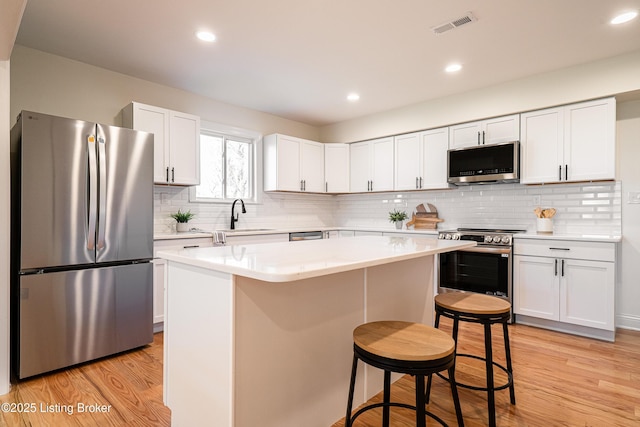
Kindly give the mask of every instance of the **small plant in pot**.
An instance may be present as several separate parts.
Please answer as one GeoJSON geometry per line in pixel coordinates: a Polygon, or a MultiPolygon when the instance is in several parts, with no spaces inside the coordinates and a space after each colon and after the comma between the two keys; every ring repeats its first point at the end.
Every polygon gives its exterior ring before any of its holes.
{"type": "Polygon", "coordinates": [[[177,213],[172,213],[170,216],[177,221],[176,231],[181,232],[188,231],[189,227],[188,226],[188,221],[192,219],[196,215],[189,211],[183,212],[179,209],[177,213]]]}
{"type": "Polygon", "coordinates": [[[389,212],[389,221],[395,223],[396,229],[401,229],[403,224],[403,221],[407,219],[408,217],[406,212],[404,211],[400,211],[396,209],[392,210],[394,211],[389,212]]]}

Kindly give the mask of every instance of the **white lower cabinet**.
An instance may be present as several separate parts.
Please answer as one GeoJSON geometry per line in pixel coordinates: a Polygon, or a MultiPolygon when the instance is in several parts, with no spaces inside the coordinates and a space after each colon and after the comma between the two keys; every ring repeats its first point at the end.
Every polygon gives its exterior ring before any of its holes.
{"type": "Polygon", "coordinates": [[[210,237],[198,237],[196,238],[156,240],[154,242],[154,259],[152,260],[153,268],[153,316],[154,332],[158,332],[164,330],[165,299],[164,299],[167,277],[167,264],[166,260],[157,257],[157,251],[202,247],[209,247],[213,245],[213,239],[210,237]]]}
{"type": "MultiPolygon", "coordinates": [[[[546,326],[571,332],[571,328],[564,328],[563,324],[609,331],[615,331],[614,311],[615,303],[615,243],[548,240],[527,240],[520,243],[517,238],[514,247],[514,312],[519,315],[556,322],[560,324],[547,323],[546,326]]],[[[589,335],[588,331],[578,329],[573,332],[589,335]]]]}

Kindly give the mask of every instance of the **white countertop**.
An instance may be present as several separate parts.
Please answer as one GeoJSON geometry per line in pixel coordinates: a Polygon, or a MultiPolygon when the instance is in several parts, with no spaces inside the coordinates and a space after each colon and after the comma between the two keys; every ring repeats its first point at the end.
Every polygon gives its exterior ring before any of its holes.
{"type": "Polygon", "coordinates": [[[617,243],[621,241],[622,237],[618,235],[590,234],[585,233],[579,234],[559,234],[553,233],[553,234],[530,232],[528,233],[518,233],[513,236],[516,239],[536,239],[553,240],[576,241],[606,242],[613,243],[617,243]]]}
{"type": "Polygon", "coordinates": [[[226,246],[220,247],[194,248],[158,252],[158,256],[168,260],[208,269],[271,282],[286,282],[331,274],[420,257],[475,246],[475,242],[447,241],[424,237],[363,236],[348,238],[226,246]]]}

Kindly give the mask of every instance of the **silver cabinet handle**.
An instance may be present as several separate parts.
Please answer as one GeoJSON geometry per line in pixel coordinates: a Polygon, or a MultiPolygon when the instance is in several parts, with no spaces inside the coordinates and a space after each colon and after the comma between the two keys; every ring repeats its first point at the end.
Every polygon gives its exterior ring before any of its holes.
{"type": "Polygon", "coordinates": [[[420,178],[416,177],[416,181],[415,188],[418,189],[419,187],[419,179],[420,178]]]}
{"type": "Polygon", "coordinates": [[[480,131],[478,131],[477,136],[477,145],[481,145],[480,138],[480,131]]]}

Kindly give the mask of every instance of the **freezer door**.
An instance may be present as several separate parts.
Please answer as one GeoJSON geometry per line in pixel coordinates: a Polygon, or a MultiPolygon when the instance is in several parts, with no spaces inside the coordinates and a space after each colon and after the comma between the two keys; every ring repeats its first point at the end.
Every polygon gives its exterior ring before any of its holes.
{"type": "Polygon", "coordinates": [[[99,168],[98,213],[97,238],[96,242],[97,254],[97,262],[104,262],[141,259],[152,259],[153,252],[153,134],[97,124],[97,156],[99,168]]]}
{"type": "Polygon", "coordinates": [[[95,261],[95,250],[90,246],[88,176],[90,163],[88,138],[95,133],[95,124],[24,111],[22,115],[22,123],[20,185],[20,270],[91,263],[95,261]]]}
{"type": "Polygon", "coordinates": [[[152,267],[150,263],[22,276],[20,280],[19,301],[18,364],[14,366],[18,378],[24,378],[95,359],[148,344],[153,340],[152,321],[152,267]]]}

